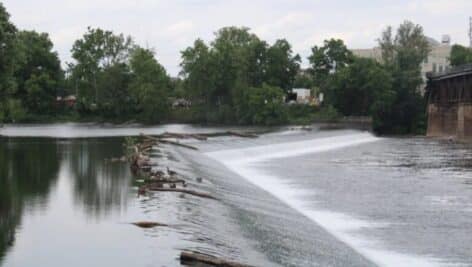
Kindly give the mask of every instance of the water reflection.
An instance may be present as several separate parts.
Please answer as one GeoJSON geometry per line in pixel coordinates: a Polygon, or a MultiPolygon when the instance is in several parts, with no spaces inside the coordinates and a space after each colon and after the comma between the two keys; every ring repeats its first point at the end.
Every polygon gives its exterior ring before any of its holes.
{"type": "Polygon", "coordinates": [[[118,138],[111,139],[98,139],[78,140],[72,141],[69,145],[64,148],[65,154],[65,164],[68,165],[72,179],[74,196],[76,205],[82,205],[87,214],[92,217],[99,218],[105,216],[111,212],[125,207],[127,197],[129,196],[129,185],[131,175],[127,164],[121,163],[107,163],[106,158],[119,157],[123,155],[122,139],[118,138]]]}
{"type": "Polygon", "coordinates": [[[71,198],[70,208],[84,211],[85,217],[80,219],[88,220],[92,219],[98,221],[115,211],[123,211],[130,194],[130,172],[126,163],[106,163],[105,158],[116,157],[123,155],[122,138],[64,140],[56,139],[26,138],[0,138],[0,265],[8,250],[14,245],[15,233],[20,227],[23,216],[48,209],[50,196],[54,193],[55,201],[67,202],[71,198]],[[67,185],[64,189],[55,189],[60,180],[67,185]],[[73,198],[69,197],[71,191],[73,198]]]}
{"type": "Polygon", "coordinates": [[[29,139],[0,139],[0,262],[9,248],[13,245],[15,238],[15,230],[20,224],[23,211],[26,203],[40,209],[45,207],[43,205],[51,188],[56,181],[59,168],[59,162],[56,143],[52,142],[39,142],[29,139]]]}

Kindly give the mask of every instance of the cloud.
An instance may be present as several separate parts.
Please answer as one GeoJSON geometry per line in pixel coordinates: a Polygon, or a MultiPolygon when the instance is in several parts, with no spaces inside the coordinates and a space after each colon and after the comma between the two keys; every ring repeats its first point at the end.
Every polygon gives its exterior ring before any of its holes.
{"type": "Polygon", "coordinates": [[[193,21],[185,20],[184,21],[180,21],[167,27],[164,31],[164,33],[169,35],[170,36],[179,36],[183,34],[187,34],[194,29],[194,24],[191,22],[193,21]]]}
{"type": "Polygon", "coordinates": [[[376,43],[376,39],[386,25],[396,26],[406,19],[423,25],[427,35],[438,38],[443,34],[450,34],[453,40],[467,44],[468,16],[472,6],[471,0],[360,0],[356,1],[346,0],[323,1],[311,0],[143,0],[3,0],[4,5],[12,15],[12,20],[20,29],[32,29],[49,33],[63,61],[70,61],[70,50],[74,41],[84,33],[87,26],[98,27],[133,36],[138,44],[154,48],[161,63],[174,75],[179,72],[180,52],[199,38],[209,41],[214,37],[213,33],[223,26],[246,26],[250,28],[263,39],[272,42],[280,38],[286,38],[292,45],[295,52],[305,58],[309,55],[311,46],[322,44],[323,40],[333,37],[343,39],[352,48],[373,47],[376,43]]]}
{"type": "Polygon", "coordinates": [[[304,12],[294,12],[287,14],[274,21],[269,22],[254,28],[254,32],[259,35],[263,37],[270,37],[274,35],[299,29],[303,29],[305,25],[309,24],[309,21],[312,16],[308,13],[304,12]]]}
{"type": "Polygon", "coordinates": [[[445,15],[449,16],[454,14],[461,13],[466,9],[470,10],[472,7],[472,1],[468,0],[453,0],[455,1],[447,0],[412,0],[407,5],[407,9],[411,12],[425,12],[434,15],[445,15]]]}

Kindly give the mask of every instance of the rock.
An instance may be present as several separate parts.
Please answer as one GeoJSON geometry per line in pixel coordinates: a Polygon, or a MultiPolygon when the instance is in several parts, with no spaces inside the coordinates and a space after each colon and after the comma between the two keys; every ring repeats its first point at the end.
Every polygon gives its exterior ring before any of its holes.
{"type": "Polygon", "coordinates": [[[134,222],[136,223],[131,223],[131,224],[141,228],[145,228],[145,229],[149,228],[162,227],[168,226],[169,225],[165,224],[154,222],[134,222]]]}
{"type": "Polygon", "coordinates": [[[138,189],[138,194],[139,196],[144,195],[145,195],[147,191],[146,187],[143,186],[138,189]]]}

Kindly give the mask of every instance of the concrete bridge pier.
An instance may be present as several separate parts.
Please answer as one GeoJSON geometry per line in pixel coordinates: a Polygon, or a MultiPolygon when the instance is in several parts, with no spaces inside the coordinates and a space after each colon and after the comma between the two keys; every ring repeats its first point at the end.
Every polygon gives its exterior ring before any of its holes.
{"type": "Polygon", "coordinates": [[[472,65],[466,65],[438,74],[428,74],[428,84],[426,90],[428,97],[428,126],[427,135],[433,137],[452,137],[460,139],[465,139],[472,140],[472,65]]]}
{"type": "Polygon", "coordinates": [[[472,104],[468,103],[460,103],[458,109],[458,117],[457,134],[458,138],[463,139],[468,139],[472,138],[472,104]]]}

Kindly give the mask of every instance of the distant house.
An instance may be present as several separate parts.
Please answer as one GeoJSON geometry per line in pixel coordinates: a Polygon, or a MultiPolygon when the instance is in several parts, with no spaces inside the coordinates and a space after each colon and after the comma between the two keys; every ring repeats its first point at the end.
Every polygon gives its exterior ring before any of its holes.
{"type": "Polygon", "coordinates": [[[302,88],[296,88],[292,89],[292,94],[296,95],[296,103],[301,104],[309,104],[312,102],[313,98],[310,89],[302,88]]]}
{"type": "Polygon", "coordinates": [[[57,105],[62,106],[68,107],[70,108],[74,107],[77,101],[77,99],[75,95],[71,95],[64,97],[58,96],[56,99],[56,101],[57,105]]]}
{"type": "Polygon", "coordinates": [[[190,101],[183,98],[179,98],[172,101],[172,106],[174,109],[177,108],[189,108],[191,106],[191,102],[190,101]]]}

